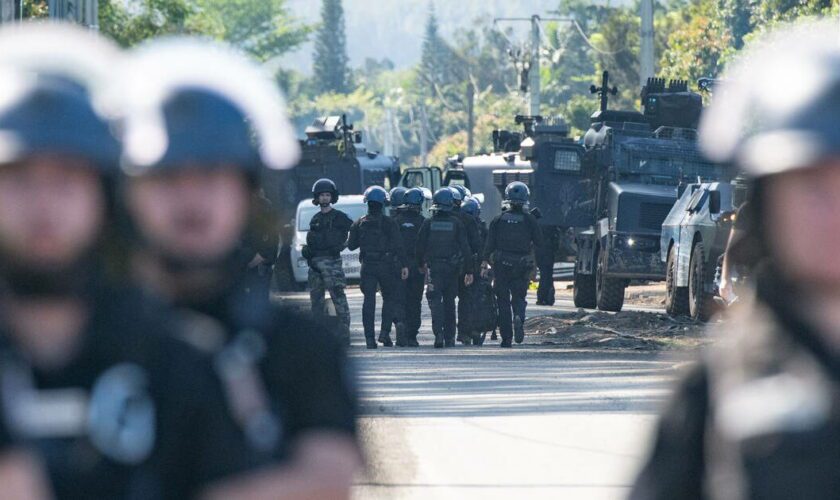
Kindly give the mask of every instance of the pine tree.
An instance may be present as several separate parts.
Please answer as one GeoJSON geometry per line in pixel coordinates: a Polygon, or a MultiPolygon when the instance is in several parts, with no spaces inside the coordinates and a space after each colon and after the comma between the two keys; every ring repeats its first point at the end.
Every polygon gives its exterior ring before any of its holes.
{"type": "Polygon", "coordinates": [[[348,65],[349,60],[347,56],[344,14],[341,0],[322,0],[321,15],[322,19],[315,42],[314,67],[315,84],[320,93],[328,92],[345,93],[350,92],[350,71],[348,65]]]}
{"type": "Polygon", "coordinates": [[[447,46],[439,34],[439,26],[438,21],[433,3],[430,3],[422,49],[420,68],[423,78],[429,82],[430,87],[436,85],[443,85],[447,83],[447,46]]]}

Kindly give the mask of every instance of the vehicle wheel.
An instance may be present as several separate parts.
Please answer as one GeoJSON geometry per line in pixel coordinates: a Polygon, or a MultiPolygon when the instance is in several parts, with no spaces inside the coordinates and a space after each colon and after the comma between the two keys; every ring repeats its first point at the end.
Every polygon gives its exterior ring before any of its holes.
{"type": "Polygon", "coordinates": [[[705,292],[705,285],[709,278],[706,273],[705,250],[703,242],[699,241],[695,245],[692,251],[689,273],[689,284],[688,288],[689,296],[689,312],[692,319],[703,321],[708,321],[714,312],[714,305],[713,296],[705,292]]]}
{"type": "Polygon", "coordinates": [[[577,264],[575,266],[573,281],[573,299],[575,307],[582,308],[593,309],[597,306],[596,297],[596,286],[594,274],[587,275],[578,273],[577,264]]]}
{"type": "Polygon", "coordinates": [[[665,305],[666,313],[672,317],[685,316],[689,314],[689,292],[688,287],[680,287],[676,285],[677,275],[677,261],[676,248],[672,246],[668,254],[666,269],[666,294],[665,305]]]}
{"type": "Polygon", "coordinates": [[[596,296],[597,306],[599,310],[613,312],[620,312],[623,306],[626,283],[625,279],[608,278],[604,276],[607,266],[608,253],[602,249],[599,253],[596,277],[596,296]]]}

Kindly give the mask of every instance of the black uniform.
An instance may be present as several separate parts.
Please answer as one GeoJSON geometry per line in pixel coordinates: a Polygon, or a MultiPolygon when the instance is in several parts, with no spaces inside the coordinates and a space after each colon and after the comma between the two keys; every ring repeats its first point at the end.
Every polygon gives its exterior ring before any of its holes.
{"type": "Polygon", "coordinates": [[[180,304],[181,334],[195,345],[205,349],[213,356],[214,365],[225,390],[233,414],[253,450],[276,460],[284,459],[297,438],[309,431],[327,431],[355,437],[356,398],[352,376],[348,368],[344,350],[339,341],[310,317],[273,305],[267,300],[257,300],[245,293],[247,285],[242,283],[231,287],[214,299],[199,303],[180,304]]]}
{"type": "Polygon", "coordinates": [[[401,288],[400,300],[404,313],[406,332],[406,339],[409,345],[417,345],[417,337],[421,324],[421,307],[425,282],[425,276],[417,262],[417,254],[416,250],[419,233],[425,219],[418,209],[405,208],[397,211],[394,220],[400,228],[403,244],[409,269],[409,276],[401,288]]]}
{"type": "Polygon", "coordinates": [[[756,294],[746,295],[720,329],[718,341],[700,364],[684,377],[660,421],[651,456],[630,494],[633,500],[660,499],[837,499],[840,486],[840,358],[816,330],[789,293],[794,288],[763,272],[759,272],[756,294]]]}
{"type": "Polygon", "coordinates": [[[458,292],[461,269],[472,269],[474,265],[465,227],[458,216],[449,212],[437,211],[434,216],[424,222],[418,235],[417,256],[419,264],[428,266],[429,274],[429,285],[426,293],[432,316],[432,323],[437,345],[454,345],[456,322],[455,298],[458,292]]]}
{"type": "Polygon", "coordinates": [[[307,234],[307,243],[304,255],[310,264],[309,276],[310,298],[313,313],[317,319],[322,319],[326,316],[325,292],[329,293],[334,304],[341,328],[341,335],[349,342],[351,317],[345,292],[346,282],[340,252],[345,248],[348,233],[353,222],[343,211],[333,209],[326,213],[319,212],[314,215],[310,223],[310,229],[307,234]]]}
{"type": "MultiPolygon", "coordinates": [[[[375,338],[375,312],[377,286],[381,289],[383,300],[382,312],[383,324],[390,324],[391,319],[398,324],[403,322],[402,312],[398,306],[398,292],[400,277],[400,269],[407,266],[399,227],[393,219],[383,214],[373,214],[369,213],[352,224],[346,246],[351,250],[360,249],[361,272],[361,290],[364,296],[363,309],[363,323],[365,338],[369,340],[375,338]]],[[[382,332],[382,338],[386,338],[386,332],[382,332]]]]}
{"type": "MultiPolygon", "coordinates": [[[[470,303],[471,299],[469,291],[465,284],[463,279],[466,274],[475,274],[477,269],[464,267],[461,271],[458,288],[457,327],[458,339],[461,341],[470,341],[472,332],[469,324],[470,312],[470,303]]],[[[483,250],[477,221],[474,216],[460,211],[460,207],[456,207],[453,212],[458,216],[464,226],[470,249],[473,256],[472,262],[477,265],[476,261],[483,250]]]]}
{"type": "Polygon", "coordinates": [[[543,233],[543,243],[535,248],[535,256],[540,275],[538,286],[537,301],[538,305],[553,305],[555,301],[554,276],[553,278],[555,255],[555,250],[558,246],[558,241],[559,235],[556,228],[550,228],[543,233]]]}
{"type": "Polygon", "coordinates": [[[248,260],[247,265],[257,256],[263,259],[262,263],[245,269],[249,277],[248,282],[257,285],[249,291],[268,295],[273,267],[277,257],[279,241],[279,229],[271,202],[261,194],[256,194],[251,197],[255,212],[254,223],[244,243],[245,250],[244,254],[248,260]]]}
{"type": "Polygon", "coordinates": [[[532,249],[542,244],[542,235],[536,218],[520,208],[514,207],[496,217],[490,224],[486,245],[484,251],[484,259],[493,263],[495,279],[494,285],[499,311],[499,327],[503,342],[509,343],[512,337],[512,321],[524,322],[526,309],[526,297],[530,274],[533,268],[532,249]]]}
{"type": "Polygon", "coordinates": [[[172,498],[191,498],[209,483],[259,465],[258,458],[246,444],[225,404],[223,394],[207,358],[173,336],[172,316],[138,293],[110,290],[91,300],[93,315],[85,332],[80,352],[65,366],[47,370],[29,364],[20,354],[9,335],[0,335],[0,453],[18,446],[33,449],[46,466],[56,498],[172,498]]]}

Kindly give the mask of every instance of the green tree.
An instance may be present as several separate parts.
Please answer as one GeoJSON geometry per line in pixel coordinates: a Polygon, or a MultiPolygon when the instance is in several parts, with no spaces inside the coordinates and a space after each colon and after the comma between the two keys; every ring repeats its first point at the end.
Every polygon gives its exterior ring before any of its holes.
{"type": "Polygon", "coordinates": [[[321,24],[318,28],[315,43],[314,66],[314,79],[313,84],[320,93],[348,93],[351,87],[349,64],[346,45],[345,25],[343,9],[341,0],[322,0],[321,17],[321,24]]]}
{"type": "Polygon", "coordinates": [[[195,6],[190,0],[144,0],[133,3],[131,13],[127,10],[124,3],[118,0],[99,0],[99,13],[100,31],[114,39],[120,45],[128,47],[155,36],[189,32],[186,26],[187,18],[195,12],[195,6]]]}
{"type": "Polygon", "coordinates": [[[263,62],[283,54],[304,42],[311,32],[311,27],[301,23],[290,14],[286,5],[286,0],[197,0],[196,8],[188,23],[188,27],[191,31],[208,34],[224,40],[263,62]]]}

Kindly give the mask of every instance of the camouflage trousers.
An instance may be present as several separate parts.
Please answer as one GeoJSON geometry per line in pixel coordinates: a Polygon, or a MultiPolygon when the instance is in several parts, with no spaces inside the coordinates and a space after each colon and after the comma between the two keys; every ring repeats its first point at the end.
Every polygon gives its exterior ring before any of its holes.
{"type": "Polygon", "coordinates": [[[329,293],[333,303],[338,321],[338,334],[349,341],[350,333],[350,311],[345,292],[346,280],[343,270],[341,258],[323,257],[316,257],[311,260],[308,278],[312,311],[315,317],[322,320],[327,318],[327,313],[325,297],[325,292],[329,293]]]}

